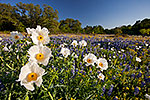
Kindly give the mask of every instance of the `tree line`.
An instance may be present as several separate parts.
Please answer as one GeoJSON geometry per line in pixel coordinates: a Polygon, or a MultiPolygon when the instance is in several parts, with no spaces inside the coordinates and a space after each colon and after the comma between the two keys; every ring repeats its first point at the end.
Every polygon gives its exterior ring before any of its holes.
{"type": "Polygon", "coordinates": [[[120,27],[116,27],[112,29],[104,29],[101,25],[91,26],[87,26],[83,28],[81,27],[82,23],[78,20],[73,19],[71,18],[67,18],[58,22],[58,11],[53,9],[51,6],[44,4],[41,8],[40,5],[35,5],[31,3],[29,4],[27,4],[20,2],[13,6],[9,4],[1,3],[0,4],[0,31],[16,31],[25,32],[28,27],[32,28],[36,28],[37,25],[42,25],[40,26],[48,28],[51,33],[76,33],[97,34],[107,34],[124,35],[128,34],[129,35],[150,35],[150,19],[146,18],[145,19],[141,21],[139,20],[133,25],[128,25],[126,26],[124,25],[120,27]]]}

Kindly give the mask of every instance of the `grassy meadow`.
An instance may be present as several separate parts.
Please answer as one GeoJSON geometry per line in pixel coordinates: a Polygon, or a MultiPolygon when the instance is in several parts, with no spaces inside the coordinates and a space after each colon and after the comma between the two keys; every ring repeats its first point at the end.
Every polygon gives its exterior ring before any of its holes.
{"type": "MultiPolygon", "coordinates": [[[[0,97],[1,100],[146,100],[150,92],[150,47],[149,49],[150,43],[149,37],[136,36],[120,37],[108,37],[104,35],[86,35],[63,34],[59,35],[50,35],[48,43],[44,44],[38,48],[48,48],[51,53],[47,59],[47,63],[43,63],[41,59],[44,59],[40,56],[36,55],[36,59],[40,60],[37,69],[32,68],[36,71],[39,67],[44,70],[44,74],[39,74],[33,71],[35,80],[28,76],[32,73],[30,73],[27,74],[28,70],[23,68],[33,60],[30,51],[32,47],[37,45],[30,36],[21,38],[16,41],[10,38],[12,35],[7,36],[1,35],[0,38],[0,97]],[[38,85],[37,81],[40,76],[42,84],[38,85]],[[32,89],[27,86],[28,82],[31,86],[32,84],[32,89]],[[83,39],[86,45],[81,44],[83,39]],[[69,51],[63,51],[62,48],[64,48],[69,51]],[[75,39],[78,42],[72,43],[75,39]],[[21,79],[22,76],[25,79],[21,79]],[[25,74],[20,74],[21,73],[27,73],[25,74]]],[[[42,49],[43,55],[47,50],[42,49]]],[[[33,65],[32,63],[30,69],[33,65]]],[[[33,53],[37,51],[35,50],[33,53]]]]}

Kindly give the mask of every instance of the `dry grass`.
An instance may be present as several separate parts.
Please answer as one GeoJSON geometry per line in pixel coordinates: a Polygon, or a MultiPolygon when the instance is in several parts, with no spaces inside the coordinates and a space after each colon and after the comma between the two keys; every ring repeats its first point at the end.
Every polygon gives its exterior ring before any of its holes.
{"type": "MultiPolygon", "coordinates": [[[[90,34],[52,34],[48,36],[51,36],[49,37],[56,36],[63,36],[76,37],[81,37],[79,36],[86,37],[93,37],[93,36],[101,38],[110,39],[114,39],[115,37],[115,35],[99,34],[94,35],[90,34]]],[[[150,38],[150,36],[143,36],[145,37],[141,36],[129,36],[131,35],[125,37],[121,36],[116,37],[118,38],[121,38],[131,40],[149,40],[150,38]]],[[[10,35],[11,34],[6,34],[0,33],[0,36],[9,37],[10,35]]]]}

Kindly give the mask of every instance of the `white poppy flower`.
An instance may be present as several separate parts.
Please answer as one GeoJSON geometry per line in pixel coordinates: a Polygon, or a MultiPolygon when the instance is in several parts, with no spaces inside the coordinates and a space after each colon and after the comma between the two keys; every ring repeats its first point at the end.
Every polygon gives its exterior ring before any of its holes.
{"type": "Polygon", "coordinates": [[[75,48],[78,44],[76,40],[72,40],[74,41],[70,44],[73,45],[75,48]]]}
{"type": "Polygon", "coordinates": [[[92,65],[94,66],[94,64],[97,60],[97,58],[94,54],[90,53],[84,57],[83,61],[87,62],[86,66],[87,64],[87,66],[92,65]]]}
{"type": "Polygon", "coordinates": [[[136,57],[136,61],[141,62],[141,59],[138,57],[136,57]]]}
{"type": "Polygon", "coordinates": [[[111,48],[111,51],[114,51],[114,48],[111,48]]]}
{"type": "Polygon", "coordinates": [[[73,58],[78,58],[77,53],[76,55],[74,51],[71,56],[75,57],[73,58]]]}
{"type": "Polygon", "coordinates": [[[0,42],[2,40],[1,36],[0,38],[0,42]]]}
{"type": "Polygon", "coordinates": [[[59,48],[60,46],[60,48],[64,48],[64,44],[60,44],[59,48]]]}
{"type": "Polygon", "coordinates": [[[61,43],[59,47],[62,48],[63,47],[64,49],[65,45],[68,45],[65,43],[62,44],[61,43]]]}
{"type": "Polygon", "coordinates": [[[41,26],[38,25],[34,32],[32,34],[31,38],[34,44],[39,44],[40,43],[44,44],[48,44],[50,40],[48,34],[49,33],[48,29],[44,27],[44,28],[41,29],[41,26]]]}
{"type": "Polygon", "coordinates": [[[150,100],[150,95],[146,94],[145,93],[145,97],[149,100],[150,100]]]}
{"type": "Polygon", "coordinates": [[[149,44],[144,44],[148,47],[149,44]]]}
{"type": "Polygon", "coordinates": [[[44,74],[45,70],[41,67],[38,67],[40,66],[36,63],[34,62],[30,62],[28,63],[24,66],[21,68],[21,71],[19,75],[19,79],[16,81],[20,81],[20,84],[24,86],[25,86],[26,89],[33,91],[34,89],[33,83],[34,83],[39,87],[40,87],[43,81],[42,77],[45,73],[44,74]]]}
{"type": "Polygon", "coordinates": [[[138,46],[136,49],[139,50],[138,46]]]}
{"type": "Polygon", "coordinates": [[[122,52],[126,51],[122,49],[121,49],[122,52]]]}
{"type": "Polygon", "coordinates": [[[103,57],[106,57],[105,53],[103,57]]]}
{"type": "Polygon", "coordinates": [[[104,80],[105,76],[101,73],[98,75],[97,76],[100,80],[104,80]]]}
{"type": "Polygon", "coordinates": [[[51,57],[52,56],[51,51],[48,47],[41,45],[36,45],[34,46],[33,46],[30,48],[28,52],[30,56],[29,61],[34,61],[40,64],[42,64],[46,66],[48,64],[50,56],[51,57]]]}
{"type": "Polygon", "coordinates": [[[62,44],[66,45],[68,44],[64,43],[62,44]]]}
{"type": "Polygon", "coordinates": [[[107,69],[108,67],[108,63],[106,59],[104,58],[100,58],[96,61],[97,65],[97,68],[101,68],[102,71],[107,69]]]}
{"type": "Polygon", "coordinates": [[[6,45],[3,49],[5,51],[10,51],[7,47],[6,45]]]}
{"type": "Polygon", "coordinates": [[[116,56],[113,56],[113,58],[116,58],[116,56]]]}
{"type": "Polygon", "coordinates": [[[32,34],[35,33],[35,29],[33,28],[26,28],[28,34],[32,34]]]}
{"type": "Polygon", "coordinates": [[[80,47],[88,45],[87,44],[87,42],[85,40],[81,40],[79,43],[80,47]]]}
{"type": "Polygon", "coordinates": [[[70,50],[67,48],[61,48],[60,54],[61,53],[65,58],[69,57],[67,56],[70,55],[70,50]]]}
{"type": "Polygon", "coordinates": [[[31,42],[27,41],[26,41],[28,45],[32,43],[31,42]]]}
{"type": "Polygon", "coordinates": [[[19,40],[23,39],[23,35],[20,33],[17,32],[19,31],[12,31],[14,32],[10,32],[10,39],[14,41],[15,42],[19,40]]]}

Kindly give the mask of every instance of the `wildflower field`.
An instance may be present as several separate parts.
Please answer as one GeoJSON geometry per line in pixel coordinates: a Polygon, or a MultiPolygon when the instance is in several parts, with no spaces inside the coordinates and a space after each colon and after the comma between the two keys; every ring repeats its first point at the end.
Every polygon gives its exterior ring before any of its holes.
{"type": "Polygon", "coordinates": [[[42,28],[38,26],[34,29],[27,28],[27,32],[32,35],[29,37],[25,37],[21,34],[17,32],[11,32],[10,37],[0,37],[0,99],[3,100],[146,100],[150,99],[150,58],[150,40],[148,39],[138,40],[134,39],[130,40],[122,38],[118,38],[108,39],[100,37],[92,36],[56,36],[48,37],[49,32],[46,28],[42,28]]]}

